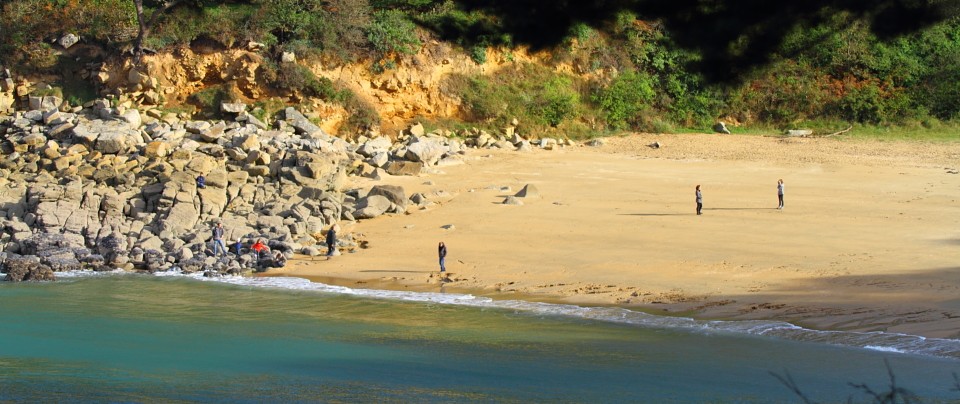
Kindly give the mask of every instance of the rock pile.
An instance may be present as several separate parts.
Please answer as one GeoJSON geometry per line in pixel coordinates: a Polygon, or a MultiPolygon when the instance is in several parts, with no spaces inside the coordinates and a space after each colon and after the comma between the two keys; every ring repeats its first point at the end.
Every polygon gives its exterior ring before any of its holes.
{"type": "MultiPolygon", "coordinates": [[[[267,239],[275,252],[315,254],[322,229],[335,222],[367,219],[429,203],[421,193],[411,202],[401,187],[381,185],[368,190],[346,188],[347,178],[355,174],[377,179],[389,175],[419,175],[425,167],[459,164],[468,148],[530,148],[531,143],[516,134],[507,138],[472,129],[455,138],[446,130],[428,132],[419,124],[401,132],[395,140],[374,133],[351,142],[327,134],[296,109],[288,108],[269,125],[247,112],[244,104],[223,106],[237,115],[233,121],[192,121],[183,116],[151,109],[144,113],[103,99],[73,108],[56,97],[30,97],[28,110],[0,116],[0,252],[0,269],[8,280],[52,279],[55,272],[78,269],[162,271],[177,267],[186,272],[237,273],[257,265],[253,255],[213,257],[210,240],[212,224],[223,223],[228,246],[238,239],[248,246],[251,239],[267,239]],[[204,176],[204,186],[198,186],[198,176],[204,176]]],[[[548,150],[570,142],[544,139],[532,143],[548,150]]],[[[357,245],[349,234],[341,236],[340,247],[352,248],[357,245]]]]}

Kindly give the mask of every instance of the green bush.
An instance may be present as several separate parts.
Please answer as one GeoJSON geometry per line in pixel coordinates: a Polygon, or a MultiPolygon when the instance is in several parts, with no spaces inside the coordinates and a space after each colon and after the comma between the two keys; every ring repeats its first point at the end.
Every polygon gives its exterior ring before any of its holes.
{"type": "Polygon", "coordinates": [[[555,127],[564,121],[572,117],[580,104],[580,96],[572,87],[572,82],[570,78],[562,76],[556,76],[545,83],[542,89],[539,93],[533,108],[533,113],[543,122],[555,127]]]}
{"type": "Polygon", "coordinates": [[[383,58],[398,54],[415,54],[421,44],[416,32],[416,27],[401,10],[382,10],[374,12],[374,21],[367,29],[367,37],[374,50],[383,58]]]}
{"type": "MultiPolygon", "coordinates": [[[[319,98],[326,101],[339,102],[342,100],[342,94],[335,87],[332,81],[323,77],[318,77],[306,67],[295,63],[285,63],[276,68],[275,74],[265,74],[271,85],[276,88],[283,89],[293,92],[300,92],[307,96],[319,98]]],[[[268,69],[273,66],[265,64],[264,68],[268,69]]]]}
{"type": "Polygon", "coordinates": [[[580,93],[574,78],[560,74],[546,67],[530,64],[520,64],[500,69],[495,75],[457,76],[448,79],[442,91],[459,96],[469,121],[491,128],[500,128],[508,124],[516,117],[527,132],[536,131],[557,130],[565,124],[572,122],[586,106],[582,103],[580,93]]]}
{"type": "Polygon", "coordinates": [[[649,105],[655,94],[653,88],[653,79],[648,75],[634,71],[628,71],[615,78],[608,86],[597,89],[593,96],[593,101],[604,114],[608,125],[617,129],[627,128],[638,123],[639,114],[648,109],[649,105]]]}

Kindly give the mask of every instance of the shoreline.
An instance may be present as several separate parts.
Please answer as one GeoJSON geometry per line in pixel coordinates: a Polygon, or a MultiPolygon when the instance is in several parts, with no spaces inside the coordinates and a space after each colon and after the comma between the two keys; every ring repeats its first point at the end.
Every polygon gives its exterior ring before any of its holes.
{"type": "Polygon", "coordinates": [[[445,241],[451,250],[447,265],[453,279],[443,289],[468,291],[474,295],[521,296],[527,300],[594,306],[616,306],[649,313],[709,320],[778,320],[817,330],[880,331],[940,338],[960,338],[960,306],[952,299],[960,284],[951,279],[951,236],[960,241],[949,213],[960,198],[960,177],[943,172],[952,157],[960,155],[960,145],[898,142],[701,135],[637,135],[608,139],[607,146],[527,153],[483,151],[460,166],[441,167],[422,177],[391,177],[383,181],[429,195],[448,195],[433,207],[361,222],[348,227],[370,245],[327,262],[293,259],[278,275],[329,280],[348,287],[414,290],[436,287],[435,249],[423,240],[445,241]],[[665,173],[680,177],[693,171],[690,166],[701,167],[733,192],[706,185],[704,219],[717,216],[716,223],[697,220],[685,202],[687,186],[665,173]],[[862,207],[844,193],[862,192],[844,181],[870,183],[876,187],[869,196],[904,195],[862,207]],[[527,184],[536,184],[543,196],[518,207],[498,203],[527,184]],[[575,192],[605,181],[616,184],[602,198],[585,198],[575,192]],[[787,185],[785,212],[774,210],[776,177],[783,177],[787,185]],[[910,177],[942,181],[934,204],[922,203],[930,190],[910,177]],[[910,203],[921,209],[896,213],[913,215],[914,224],[882,210],[910,203]],[[735,178],[761,171],[771,178],[768,188],[735,178]],[[901,239],[900,232],[936,234],[937,243],[925,238],[901,239]],[[636,219],[647,229],[641,233],[623,222],[636,219]],[[659,151],[645,146],[654,140],[664,144],[659,151]],[[771,156],[750,153],[767,148],[774,149],[771,156]],[[769,239],[784,232],[787,244],[769,239]],[[634,248],[656,241],[656,250],[634,248]],[[638,164],[655,168],[655,173],[635,169],[638,164]],[[676,196],[659,191],[676,186],[676,196]],[[827,199],[834,211],[819,208],[827,199]],[[689,231],[710,233],[701,239],[689,231]],[[636,194],[651,191],[655,195],[645,198],[636,194]],[[655,200],[664,200],[663,206],[652,208],[655,200]],[[627,181],[638,175],[643,184],[627,181]],[[728,233],[739,226],[743,234],[728,233]]]}

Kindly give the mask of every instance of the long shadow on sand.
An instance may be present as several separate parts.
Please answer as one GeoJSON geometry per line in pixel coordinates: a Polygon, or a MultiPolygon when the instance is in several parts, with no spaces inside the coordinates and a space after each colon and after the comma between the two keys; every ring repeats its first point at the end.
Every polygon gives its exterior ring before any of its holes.
{"type": "Polygon", "coordinates": [[[401,270],[361,270],[357,272],[381,273],[433,273],[437,271],[423,271],[401,270]]]}
{"type": "Polygon", "coordinates": [[[695,213],[625,213],[618,215],[625,216],[682,216],[695,215],[695,213]]]}
{"type": "Polygon", "coordinates": [[[743,207],[723,207],[717,208],[713,207],[715,208],[706,208],[702,209],[705,211],[716,210],[777,210],[777,208],[761,208],[753,207],[755,208],[743,207]]]}

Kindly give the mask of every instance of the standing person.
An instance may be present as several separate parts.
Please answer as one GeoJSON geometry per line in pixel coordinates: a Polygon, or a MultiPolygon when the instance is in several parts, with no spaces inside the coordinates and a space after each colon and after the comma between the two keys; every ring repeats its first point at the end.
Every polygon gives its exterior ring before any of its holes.
{"type": "Polygon", "coordinates": [[[439,242],[438,250],[440,270],[441,273],[445,272],[445,258],[447,254],[447,249],[443,241],[439,242]]]}
{"type": "Polygon", "coordinates": [[[252,246],[251,248],[256,254],[257,261],[259,262],[263,253],[264,252],[269,250],[268,246],[264,243],[262,239],[258,239],[252,246]]]}
{"type": "Polygon", "coordinates": [[[784,183],[782,179],[779,179],[778,182],[777,189],[779,204],[778,209],[782,210],[784,207],[784,183]]]}
{"type": "Polygon", "coordinates": [[[337,243],[336,235],[338,226],[336,224],[332,224],[329,229],[326,236],[326,243],[328,247],[327,257],[328,261],[334,254],[336,247],[336,241],[337,243]]]}
{"type": "Polygon", "coordinates": [[[697,216],[702,214],[701,209],[702,211],[702,196],[700,188],[700,185],[696,185],[696,212],[697,216]]]}
{"type": "Polygon", "coordinates": [[[212,229],[213,241],[213,246],[214,256],[219,256],[218,252],[226,256],[226,249],[223,241],[224,231],[222,223],[218,222],[212,229]]]}

